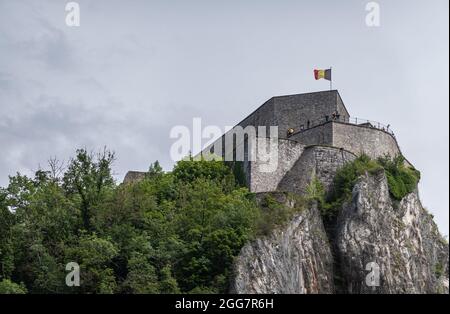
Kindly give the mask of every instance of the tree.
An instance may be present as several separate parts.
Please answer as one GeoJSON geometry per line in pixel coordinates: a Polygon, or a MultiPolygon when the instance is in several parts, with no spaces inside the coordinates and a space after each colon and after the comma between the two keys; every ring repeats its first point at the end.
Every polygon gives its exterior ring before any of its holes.
{"type": "Polygon", "coordinates": [[[223,161],[217,160],[206,160],[202,158],[199,160],[194,160],[192,156],[188,159],[179,161],[174,168],[173,173],[175,180],[187,183],[193,182],[198,179],[204,179],[213,181],[222,185],[224,190],[231,191],[235,186],[235,180],[232,171],[223,161]]]}
{"type": "Polygon", "coordinates": [[[100,203],[104,197],[114,186],[114,181],[111,174],[111,166],[114,160],[114,153],[105,149],[95,157],[92,153],[88,153],[85,149],[81,149],[77,151],[76,157],[72,159],[63,178],[63,187],[69,195],[80,198],[80,207],[85,230],[91,230],[91,221],[92,211],[96,205],[100,203]]]}
{"type": "Polygon", "coordinates": [[[145,294],[159,293],[158,279],[155,270],[154,266],[149,262],[147,257],[143,254],[135,253],[128,261],[128,272],[127,277],[122,286],[122,292],[128,293],[145,294]]]}
{"type": "Polygon", "coordinates": [[[0,280],[4,278],[10,278],[14,269],[14,261],[13,240],[12,236],[11,229],[14,223],[14,215],[9,211],[7,203],[7,191],[0,188],[0,251],[0,280]]]}
{"type": "Polygon", "coordinates": [[[22,285],[17,284],[13,282],[8,279],[2,279],[4,280],[0,281],[0,294],[26,294],[27,292],[26,288],[22,285]]]}
{"type": "Polygon", "coordinates": [[[8,187],[0,190],[0,293],[169,293],[192,292],[212,293],[226,291],[233,260],[245,243],[254,235],[259,209],[246,188],[240,188],[236,183],[232,170],[221,161],[183,161],[177,164],[172,172],[164,172],[158,162],[152,163],[144,179],[133,183],[116,185],[110,172],[115,155],[106,150],[96,156],[81,148],[65,169],[55,159],[49,164],[50,170],[39,169],[32,178],[19,174],[11,177],[8,187]],[[70,262],[76,262],[80,267],[80,286],[67,287],[65,281],[66,271],[65,266],[70,262]]]}
{"type": "Polygon", "coordinates": [[[179,281],[180,287],[185,291],[189,291],[197,287],[206,288],[213,288],[217,292],[226,292],[226,280],[222,280],[222,285],[217,286],[218,276],[222,275],[228,278],[228,271],[232,265],[233,257],[237,255],[240,249],[252,236],[258,216],[258,209],[252,199],[248,198],[248,191],[242,188],[234,190],[230,193],[223,191],[221,185],[211,180],[198,179],[195,181],[187,184],[180,189],[183,193],[179,200],[179,214],[176,218],[177,235],[186,243],[186,253],[181,256],[181,262],[174,264],[176,277],[179,281]]]}
{"type": "Polygon", "coordinates": [[[113,258],[117,256],[118,252],[116,245],[109,240],[101,238],[94,234],[82,234],[78,242],[66,249],[66,262],[77,262],[80,266],[80,276],[81,282],[78,292],[89,293],[114,293],[117,289],[117,284],[114,272],[112,268],[112,264],[113,258]]]}

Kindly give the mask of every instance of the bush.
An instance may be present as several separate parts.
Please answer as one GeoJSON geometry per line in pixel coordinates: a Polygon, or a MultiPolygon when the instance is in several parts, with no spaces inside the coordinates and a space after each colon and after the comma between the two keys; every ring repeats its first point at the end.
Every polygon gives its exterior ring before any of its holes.
{"type": "Polygon", "coordinates": [[[222,184],[224,180],[229,180],[233,176],[232,172],[229,167],[227,167],[223,161],[217,160],[207,160],[203,158],[197,159],[195,161],[193,157],[188,157],[190,158],[179,161],[174,168],[172,173],[175,179],[175,180],[184,182],[188,183],[193,182],[197,179],[205,179],[215,181],[222,184]]]}
{"type": "Polygon", "coordinates": [[[386,157],[379,158],[378,161],[385,170],[388,182],[389,188],[390,193],[395,200],[400,200],[408,194],[414,191],[420,179],[420,172],[412,167],[407,167],[405,164],[405,160],[403,156],[398,156],[392,159],[388,156],[384,156],[386,157]]]}
{"type": "Polygon", "coordinates": [[[334,179],[332,188],[330,193],[326,199],[326,201],[321,203],[322,214],[327,217],[331,217],[335,216],[337,212],[342,205],[344,201],[350,199],[354,185],[360,176],[367,172],[374,173],[383,167],[375,161],[370,159],[367,155],[363,154],[357,158],[352,162],[346,164],[341,168],[337,172],[334,179]]]}
{"type": "Polygon", "coordinates": [[[2,279],[4,280],[0,281],[0,294],[26,294],[27,292],[26,288],[22,285],[17,284],[13,282],[8,279],[2,279]]]}
{"type": "Polygon", "coordinates": [[[434,273],[437,278],[438,278],[442,277],[445,273],[445,271],[444,267],[442,263],[438,262],[438,263],[434,265],[434,273]]]}
{"type": "Polygon", "coordinates": [[[360,176],[366,173],[373,174],[380,170],[384,170],[386,175],[390,194],[394,200],[400,200],[408,194],[414,191],[420,178],[420,172],[415,169],[405,165],[405,160],[403,156],[399,156],[392,158],[388,155],[374,160],[363,154],[357,158],[352,162],[346,164],[338,170],[335,176],[332,189],[325,201],[320,201],[322,213],[325,217],[331,218],[335,216],[344,202],[349,200],[351,196],[353,188],[360,176]]]}
{"type": "Polygon", "coordinates": [[[295,202],[294,208],[279,202],[271,194],[267,194],[261,203],[261,213],[257,223],[256,231],[256,235],[261,235],[265,236],[270,234],[276,228],[284,226],[295,214],[300,212],[304,210],[306,204],[305,199],[299,196],[294,195],[290,194],[286,194],[287,200],[291,200],[295,202]]]}
{"type": "Polygon", "coordinates": [[[306,192],[307,198],[310,201],[316,201],[321,205],[323,205],[325,200],[325,190],[323,185],[320,181],[316,176],[314,176],[309,184],[306,188],[306,192]]]}

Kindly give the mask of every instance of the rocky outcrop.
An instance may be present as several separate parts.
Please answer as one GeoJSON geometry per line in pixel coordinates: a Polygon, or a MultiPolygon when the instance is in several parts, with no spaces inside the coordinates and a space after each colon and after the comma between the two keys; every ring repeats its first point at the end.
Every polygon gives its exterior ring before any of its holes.
{"type": "Polygon", "coordinates": [[[439,233],[431,215],[424,209],[420,201],[417,191],[409,194],[399,202],[394,202],[390,197],[385,172],[381,171],[372,176],[364,175],[354,187],[352,201],[344,205],[337,222],[336,242],[338,256],[340,260],[341,271],[344,281],[343,292],[354,293],[437,293],[448,292],[448,245],[439,233]],[[375,276],[379,268],[379,283],[374,277],[371,281],[369,273],[375,276]]]}
{"type": "MultiPolygon", "coordinates": [[[[323,224],[318,209],[314,206],[295,214],[292,220],[284,227],[273,231],[271,235],[260,238],[244,246],[235,264],[235,276],[232,283],[231,292],[236,293],[275,293],[279,294],[288,293],[292,294],[315,293],[333,293],[332,266],[332,258],[330,248],[323,224]]],[[[278,202],[282,203],[291,208],[296,205],[294,200],[284,193],[264,193],[276,196],[278,202]]],[[[259,193],[260,198],[264,195],[259,193]]]]}
{"type": "MultiPolygon", "coordinates": [[[[231,292],[240,293],[427,293],[448,293],[448,244],[439,233],[431,215],[422,207],[417,191],[407,195],[399,202],[391,199],[384,170],[372,175],[363,175],[354,187],[351,201],[344,204],[332,227],[328,225],[326,234],[320,213],[314,205],[293,216],[291,221],[271,233],[244,246],[235,263],[235,275],[232,282],[231,292]]],[[[278,197],[278,201],[294,207],[288,197],[282,198],[278,197]]]]}

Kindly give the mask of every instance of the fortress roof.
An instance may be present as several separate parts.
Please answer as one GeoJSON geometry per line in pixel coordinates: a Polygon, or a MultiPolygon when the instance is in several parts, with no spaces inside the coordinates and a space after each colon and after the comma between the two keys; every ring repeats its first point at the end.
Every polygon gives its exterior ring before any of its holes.
{"type": "Polygon", "coordinates": [[[338,90],[328,90],[324,91],[320,91],[298,94],[284,95],[271,97],[278,103],[281,104],[286,103],[286,100],[289,99],[294,100],[298,102],[302,102],[306,103],[310,105],[314,105],[320,100],[324,101],[327,99],[335,100],[337,104],[340,103],[345,110],[348,115],[350,115],[340,95],[338,90]]]}
{"type": "Polygon", "coordinates": [[[327,114],[332,114],[331,108],[333,108],[340,111],[340,113],[346,116],[350,116],[348,111],[343,102],[338,90],[327,90],[325,91],[311,92],[307,93],[286,95],[274,96],[272,97],[257,108],[237,124],[240,125],[246,125],[249,118],[259,114],[258,112],[270,111],[274,115],[280,114],[284,115],[293,114],[295,110],[298,114],[304,115],[307,113],[314,113],[318,115],[327,114]],[[301,109],[301,112],[297,111],[301,109]]]}

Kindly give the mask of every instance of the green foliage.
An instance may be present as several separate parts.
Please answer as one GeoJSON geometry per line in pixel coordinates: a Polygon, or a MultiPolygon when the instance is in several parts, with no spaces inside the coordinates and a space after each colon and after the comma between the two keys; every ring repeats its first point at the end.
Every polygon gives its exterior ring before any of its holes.
{"type": "Polygon", "coordinates": [[[180,210],[174,221],[174,225],[179,238],[185,245],[185,251],[180,262],[174,265],[174,271],[179,280],[180,287],[185,291],[189,291],[197,287],[209,287],[217,292],[224,292],[225,287],[217,284],[218,280],[217,276],[223,275],[228,276],[228,271],[232,264],[233,258],[238,254],[240,249],[252,234],[254,221],[258,214],[258,210],[253,202],[248,199],[248,193],[246,189],[238,188],[228,193],[223,190],[223,186],[210,180],[199,178],[195,182],[181,185],[179,198],[176,207],[180,210]]]}
{"type": "Polygon", "coordinates": [[[324,217],[330,218],[334,217],[344,201],[348,200],[351,196],[352,191],[355,184],[359,177],[365,173],[374,173],[382,169],[382,168],[376,161],[372,160],[366,155],[363,154],[357,158],[352,162],[346,164],[338,170],[335,176],[330,194],[326,197],[324,196],[325,199],[320,202],[322,213],[324,217]]]}
{"type": "Polygon", "coordinates": [[[273,195],[267,194],[264,198],[261,203],[261,213],[259,218],[257,221],[257,226],[256,233],[259,235],[268,235],[275,229],[283,226],[297,213],[299,213],[304,210],[307,201],[303,198],[292,194],[286,194],[286,200],[295,202],[295,206],[288,206],[285,202],[277,200],[273,195]]]}
{"type": "Polygon", "coordinates": [[[82,272],[80,292],[105,293],[114,293],[117,287],[116,282],[112,268],[112,260],[119,253],[116,245],[107,239],[98,237],[96,234],[82,234],[77,243],[66,250],[66,257],[68,261],[74,261],[78,263],[82,272]]]}
{"type": "Polygon", "coordinates": [[[319,203],[319,205],[323,206],[325,202],[325,190],[323,185],[320,181],[316,176],[313,176],[312,180],[311,181],[306,188],[306,196],[308,201],[315,201],[319,203]]]}
{"type": "Polygon", "coordinates": [[[445,272],[444,265],[441,263],[439,262],[434,265],[434,273],[437,278],[439,278],[443,276],[445,272]]]}
{"type": "Polygon", "coordinates": [[[159,161],[155,161],[154,163],[150,165],[147,175],[150,177],[158,176],[162,176],[164,172],[163,171],[162,167],[160,166],[159,161]]]}
{"type": "Polygon", "coordinates": [[[420,172],[412,168],[405,165],[404,157],[400,156],[393,158],[387,156],[374,160],[370,159],[367,155],[361,155],[352,162],[346,164],[338,170],[335,176],[332,189],[329,195],[320,201],[322,213],[325,217],[331,218],[335,216],[337,212],[344,202],[349,200],[354,186],[359,177],[366,173],[373,174],[379,171],[385,171],[388,183],[390,193],[394,200],[400,200],[409,193],[414,191],[420,178],[420,172]]]}
{"type": "Polygon", "coordinates": [[[12,227],[14,224],[14,215],[9,211],[6,200],[7,196],[7,192],[3,189],[0,189],[0,251],[0,280],[3,278],[9,278],[14,270],[14,258],[12,232],[12,227]]]}
{"type": "Polygon", "coordinates": [[[161,272],[161,279],[159,285],[159,292],[165,294],[169,294],[180,293],[180,290],[178,286],[177,280],[173,277],[171,267],[167,265],[162,268],[160,274],[161,272]]]}
{"type": "Polygon", "coordinates": [[[409,193],[413,192],[416,187],[420,179],[420,172],[414,168],[405,166],[405,160],[403,156],[398,156],[392,159],[388,156],[380,158],[378,160],[381,165],[385,170],[388,182],[389,188],[391,194],[395,200],[400,200],[409,193]]]}
{"type": "Polygon", "coordinates": [[[17,284],[13,282],[8,279],[3,279],[5,280],[0,281],[0,294],[26,294],[27,292],[26,288],[22,285],[17,284]]]}
{"type": "Polygon", "coordinates": [[[246,176],[244,170],[244,162],[242,161],[227,161],[229,162],[225,162],[227,166],[229,166],[232,172],[235,179],[236,185],[242,187],[246,186],[246,176]]]}
{"type": "Polygon", "coordinates": [[[39,170],[33,179],[19,174],[11,178],[8,186],[0,191],[0,293],[16,292],[45,293],[209,293],[226,292],[233,260],[245,243],[254,236],[260,213],[259,209],[247,189],[241,187],[233,174],[233,168],[220,161],[186,160],[179,162],[172,172],[164,172],[158,162],[153,163],[144,179],[133,183],[116,185],[111,174],[111,166],[115,155],[105,150],[96,156],[84,150],[78,150],[65,171],[59,174],[53,166],[49,171],[39,170]],[[80,287],[69,287],[65,285],[66,265],[69,261],[80,264],[80,287]]]}
{"type": "Polygon", "coordinates": [[[111,174],[111,166],[114,160],[114,153],[105,150],[95,156],[84,149],[79,149],[77,152],[76,158],[72,159],[63,178],[63,189],[78,202],[80,208],[85,229],[91,230],[91,217],[96,205],[100,203],[115,184],[111,174]]]}
{"type": "Polygon", "coordinates": [[[191,157],[188,159],[182,160],[178,162],[173,171],[173,175],[176,181],[188,183],[194,182],[197,179],[205,179],[219,183],[227,190],[231,190],[235,184],[235,179],[231,170],[223,161],[217,160],[207,160],[202,157],[199,159],[195,159],[191,157]]]}

